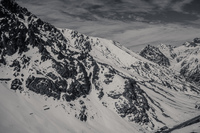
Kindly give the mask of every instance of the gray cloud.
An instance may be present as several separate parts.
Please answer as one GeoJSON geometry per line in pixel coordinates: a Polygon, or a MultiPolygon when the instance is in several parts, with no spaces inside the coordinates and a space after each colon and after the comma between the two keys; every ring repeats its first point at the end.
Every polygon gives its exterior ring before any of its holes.
{"type": "MultiPolygon", "coordinates": [[[[80,19],[82,20],[101,21],[101,19],[109,19],[123,21],[127,21],[131,22],[136,21],[156,23],[171,23],[178,22],[183,24],[189,21],[194,21],[199,19],[199,16],[196,14],[189,14],[195,12],[200,12],[199,4],[198,0],[161,0],[113,0],[83,0],[85,1],[79,0],[57,0],[59,1],[51,0],[36,0],[32,1],[28,0],[18,0],[21,4],[27,6],[31,9],[35,8],[39,10],[33,11],[39,14],[43,14],[45,17],[45,9],[48,15],[46,16],[49,21],[50,18],[54,19],[55,12],[60,14],[65,17],[70,17],[80,19]]],[[[58,18],[60,17],[55,17],[58,18]]]]}
{"type": "Polygon", "coordinates": [[[183,6],[183,10],[189,13],[193,13],[198,14],[200,13],[200,1],[198,0],[192,0],[191,2],[186,4],[183,6]]]}
{"type": "Polygon", "coordinates": [[[136,51],[145,45],[148,44],[158,45],[160,43],[169,43],[173,45],[183,44],[182,43],[187,40],[191,40],[196,37],[200,37],[200,33],[197,27],[200,27],[200,22],[198,14],[199,10],[195,8],[193,10],[192,8],[197,1],[193,0],[125,0],[67,0],[16,0],[19,4],[25,7],[43,20],[53,24],[54,25],[61,28],[66,28],[73,29],[85,34],[92,36],[101,37],[114,40],[119,42],[123,45],[130,48],[135,51],[136,51]]]}

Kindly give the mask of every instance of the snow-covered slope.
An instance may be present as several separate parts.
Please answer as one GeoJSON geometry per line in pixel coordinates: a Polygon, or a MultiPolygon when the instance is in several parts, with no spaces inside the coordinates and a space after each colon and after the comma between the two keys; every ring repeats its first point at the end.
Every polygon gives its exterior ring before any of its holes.
{"type": "Polygon", "coordinates": [[[197,123],[180,129],[175,130],[171,133],[198,133],[200,131],[200,127],[199,123],[197,123]]]}
{"type": "MultiPolygon", "coordinates": [[[[83,122],[77,119],[71,114],[72,110],[77,109],[77,107],[69,104],[73,103],[68,103],[64,101],[57,101],[52,98],[48,98],[43,96],[37,95],[30,91],[21,93],[18,91],[15,92],[7,88],[10,86],[4,82],[0,82],[0,95],[1,93],[0,102],[1,107],[0,110],[0,131],[4,133],[11,133],[15,132],[18,133],[47,133],[45,132],[52,133],[58,132],[63,133],[63,132],[70,133],[90,133],[115,132],[119,133],[122,132],[139,131],[138,129],[130,124],[126,121],[121,119],[121,118],[111,111],[106,109],[107,108],[102,108],[96,115],[95,119],[91,121],[83,122]],[[71,106],[71,108],[68,107],[71,106]]],[[[103,106],[100,104],[98,104],[98,101],[92,100],[89,106],[103,106]]]]}
{"type": "Polygon", "coordinates": [[[1,108],[0,116],[6,121],[0,121],[0,128],[6,132],[14,131],[19,132],[86,132],[102,132],[100,133],[115,132],[153,132],[165,125],[172,126],[176,123],[187,119],[198,114],[195,104],[199,99],[199,88],[188,82],[182,77],[178,76],[172,69],[160,66],[136,54],[122,46],[118,43],[113,41],[100,38],[90,37],[68,29],[59,29],[45,22],[10,0],[2,0],[0,7],[0,35],[1,39],[0,46],[0,60],[1,100],[0,104],[1,108]],[[20,125],[24,127],[19,130],[20,125]],[[17,118],[21,122],[16,122],[17,118]]]}
{"type": "MultiPolygon", "coordinates": [[[[151,55],[149,52],[150,50],[151,52],[153,48],[149,47],[147,47],[142,51],[140,55],[141,55],[147,59],[159,64],[166,66],[176,71],[186,78],[186,80],[192,83],[197,83],[195,84],[200,85],[200,62],[199,64],[200,58],[200,43],[199,38],[195,38],[192,42],[187,42],[182,45],[183,46],[175,47],[168,45],[162,44],[157,47],[154,47],[155,51],[160,52],[162,54],[160,55],[157,54],[155,57],[149,56],[151,55]],[[166,59],[167,61],[169,65],[165,65],[166,59]],[[158,61],[162,62],[164,64],[159,63],[158,61]],[[144,50],[147,49],[148,52],[144,52],[146,51],[144,50]],[[165,59],[165,60],[163,59],[164,57],[165,59]],[[146,54],[141,54],[144,53],[146,54]]],[[[157,52],[154,52],[154,53],[155,54],[157,52]]]]}

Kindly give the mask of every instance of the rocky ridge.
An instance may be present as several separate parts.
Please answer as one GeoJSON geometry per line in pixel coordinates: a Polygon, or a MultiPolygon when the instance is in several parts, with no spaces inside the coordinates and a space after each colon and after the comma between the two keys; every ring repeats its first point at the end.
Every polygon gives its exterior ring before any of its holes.
{"type": "MultiPolygon", "coordinates": [[[[139,54],[142,56],[147,59],[156,63],[160,65],[163,65],[172,69],[178,72],[180,76],[181,76],[185,77],[187,81],[197,84],[199,87],[200,82],[199,67],[199,60],[200,54],[199,56],[200,47],[200,43],[199,38],[194,38],[194,40],[190,42],[185,42],[182,46],[176,47],[169,45],[162,44],[157,47],[152,46],[148,46],[139,54]],[[152,51],[152,48],[150,47],[154,47],[155,51],[159,52],[162,54],[160,58],[158,54],[155,58],[148,56],[151,54],[147,51],[152,51]],[[159,61],[161,57],[166,59],[169,65],[162,64],[157,61],[158,59],[159,61]],[[144,51],[145,50],[146,48],[146,51],[144,51]],[[144,53],[146,54],[141,54],[144,53]]],[[[163,60],[162,60],[163,62],[167,62],[163,60]]]]}

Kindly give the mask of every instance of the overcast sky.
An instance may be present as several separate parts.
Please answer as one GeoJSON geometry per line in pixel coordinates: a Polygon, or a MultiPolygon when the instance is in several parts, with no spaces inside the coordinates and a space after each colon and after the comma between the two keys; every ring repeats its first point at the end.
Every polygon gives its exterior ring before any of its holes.
{"type": "Polygon", "coordinates": [[[136,51],[148,44],[154,45],[158,45],[161,43],[165,43],[173,45],[180,45],[186,41],[190,41],[196,37],[200,37],[200,0],[16,0],[21,6],[25,7],[34,14],[46,21],[58,27],[63,28],[67,28],[76,30],[87,35],[101,37],[114,40],[119,42],[123,45],[136,51]]]}

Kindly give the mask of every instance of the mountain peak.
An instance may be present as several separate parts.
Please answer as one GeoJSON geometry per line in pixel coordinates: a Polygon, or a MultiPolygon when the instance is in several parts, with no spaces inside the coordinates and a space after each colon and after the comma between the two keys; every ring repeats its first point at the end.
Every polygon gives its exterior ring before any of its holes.
{"type": "Polygon", "coordinates": [[[193,41],[189,42],[185,42],[183,45],[187,47],[193,47],[200,46],[200,38],[194,38],[193,41]]]}
{"type": "MultiPolygon", "coordinates": [[[[149,45],[145,47],[140,53],[140,55],[147,59],[156,63],[160,65],[167,66],[171,65],[170,64],[169,59],[158,49],[160,48],[153,46],[149,45]]],[[[166,45],[161,45],[164,47],[166,47],[166,45]]]]}
{"type": "Polygon", "coordinates": [[[200,43],[200,38],[196,37],[198,38],[194,38],[193,42],[196,43],[200,43]]]}
{"type": "Polygon", "coordinates": [[[167,51],[167,49],[171,50],[177,46],[174,46],[162,43],[156,47],[160,48],[158,49],[166,49],[167,51]]]}
{"type": "Polygon", "coordinates": [[[16,0],[1,0],[1,5],[7,10],[14,14],[17,13],[22,16],[22,14],[30,15],[32,13],[28,12],[29,11],[25,8],[23,8],[18,5],[15,1],[16,0]]]}
{"type": "Polygon", "coordinates": [[[145,49],[141,51],[140,55],[149,60],[154,62],[158,64],[160,64],[161,61],[164,61],[157,55],[165,55],[165,58],[171,63],[168,65],[164,65],[175,70],[176,71],[178,71],[180,75],[185,77],[187,81],[199,85],[200,80],[199,79],[200,75],[196,73],[198,73],[200,71],[199,66],[200,54],[200,49],[199,38],[194,38],[193,41],[184,43],[183,46],[175,47],[168,45],[162,44],[156,47],[148,45],[145,49]],[[160,54],[155,54],[158,53],[160,54]]]}

